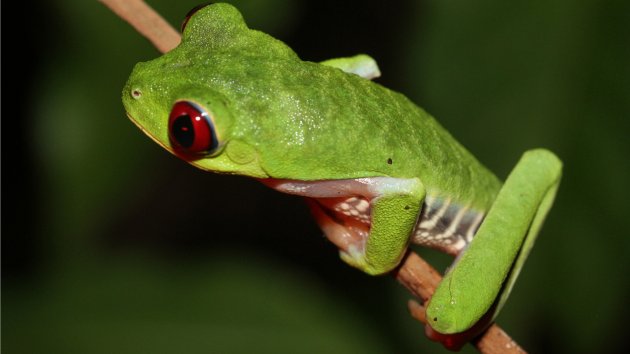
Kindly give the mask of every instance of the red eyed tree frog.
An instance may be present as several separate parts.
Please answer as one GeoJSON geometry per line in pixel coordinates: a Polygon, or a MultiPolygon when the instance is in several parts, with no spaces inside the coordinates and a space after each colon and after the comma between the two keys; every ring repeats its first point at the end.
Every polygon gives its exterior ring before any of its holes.
{"type": "Polygon", "coordinates": [[[303,61],[284,43],[266,34],[248,28],[239,12],[232,5],[218,3],[206,6],[189,15],[184,25],[182,42],[177,48],[154,60],[136,65],[122,93],[124,106],[130,119],[153,140],[170,152],[204,170],[252,177],[279,191],[307,198],[317,221],[330,241],[337,246],[344,261],[369,274],[385,274],[398,265],[410,243],[435,248],[457,257],[427,307],[428,335],[455,350],[479,331],[466,336],[459,335],[490,324],[506,300],[551,206],[561,177],[561,162],[553,153],[540,149],[526,152],[503,184],[428,114],[405,97],[370,80],[380,74],[375,61],[367,55],[328,60],[320,63],[303,61]]]}

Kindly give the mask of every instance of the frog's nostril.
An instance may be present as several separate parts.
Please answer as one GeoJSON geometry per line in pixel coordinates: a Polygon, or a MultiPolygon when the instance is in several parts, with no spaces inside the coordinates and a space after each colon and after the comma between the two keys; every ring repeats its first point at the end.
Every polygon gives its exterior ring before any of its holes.
{"type": "Polygon", "coordinates": [[[131,91],[131,95],[134,99],[138,99],[141,98],[142,94],[142,92],[138,89],[134,89],[131,91]]]}

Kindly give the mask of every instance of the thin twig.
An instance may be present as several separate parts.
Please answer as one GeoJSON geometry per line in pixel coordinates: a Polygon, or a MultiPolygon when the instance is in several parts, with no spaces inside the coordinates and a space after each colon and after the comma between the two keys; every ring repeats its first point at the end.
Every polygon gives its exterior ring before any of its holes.
{"type": "Polygon", "coordinates": [[[179,44],[181,39],[179,33],[157,13],[142,0],[98,0],[108,7],[115,13],[134,27],[137,31],[151,42],[160,52],[165,53],[173,49],[179,44]]]}
{"type": "MultiPolygon", "coordinates": [[[[180,35],[158,14],[141,0],[99,0],[107,6],[114,12],[129,23],[141,34],[151,41],[160,52],[165,53],[176,47],[180,41],[180,35]]],[[[440,274],[430,265],[415,253],[409,251],[398,268],[392,275],[416,297],[426,303],[431,297],[442,278],[440,274]]],[[[472,343],[481,354],[518,353],[526,353],[504,331],[494,323],[477,339],[472,343]]],[[[425,308],[414,300],[410,300],[408,305],[411,315],[426,325],[425,308]]]]}
{"type": "MultiPolygon", "coordinates": [[[[434,268],[414,252],[409,251],[398,270],[393,273],[396,279],[412,293],[424,303],[431,297],[442,278],[434,268]]],[[[496,324],[492,324],[488,329],[471,344],[475,346],[480,353],[487,354],[522,354],[526,352],[514,341],[496,324]]],[[[414,300],[409,300],[408,305],[409,311],[414,318],[426,325],[425,308],[414,300]]]]}

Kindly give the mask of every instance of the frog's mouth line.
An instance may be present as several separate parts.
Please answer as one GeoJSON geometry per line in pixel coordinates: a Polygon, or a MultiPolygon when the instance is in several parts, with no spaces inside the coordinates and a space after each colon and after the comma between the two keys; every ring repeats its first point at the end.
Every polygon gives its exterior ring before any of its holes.
{"type": "Polygon", "coordinates": [[[176,155],[172,148],[171,147],[166,145],[158,139],[146,129],[141,125],[137,122],[137,121],[130,113],[126,112],[126,114],[129,119],[133,124],[137,127],[146,135],[150,138],[156,143],[160,146],[168,151],[172,154],[176,155]]]}

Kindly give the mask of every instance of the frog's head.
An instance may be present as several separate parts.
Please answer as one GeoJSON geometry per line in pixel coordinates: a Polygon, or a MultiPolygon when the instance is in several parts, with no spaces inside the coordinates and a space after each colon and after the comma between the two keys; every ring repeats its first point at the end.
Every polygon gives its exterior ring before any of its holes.
{"type": "Polygon", "coordinates": [[[232,6],[225,4],[212,4],[198,10],[186,20],[181,44],[170,52],[154,60],[137,64],[123,89],[123,102],[128,116],[139,128],[156,142],[170,152],[200,168],[216,172],[232,173],[262,178],[268,177],[258,163],[258,153],[251,145],[238,138],[233,117],[239,117],[238,105],[234,98],[229,98],[231,80],[226,78],[230,70],[243,72],[240,68],[234,68],[234,53],[244,54],[261,52],[261,46],[266,46],[267,55],[295,55],[286,46],[275,40],[269,40],[259,32],[248,29],[240,13],[232,6]]]}
{"type": "Polygon", "coordinates": [[[154,81],[144,82],[140,79],[144,75],[132,76],[123,92],[125,108],[130,119],[145,133],[165,149],[186,161],[200,168],[216,172],[234,173],[256,177],[267,177],[257,162],[257,152],[247,144],[233,138],[232,129],[233,121],[229,103],[223,96],[204,87],[186,86],[164,86],[154,81]]]}

